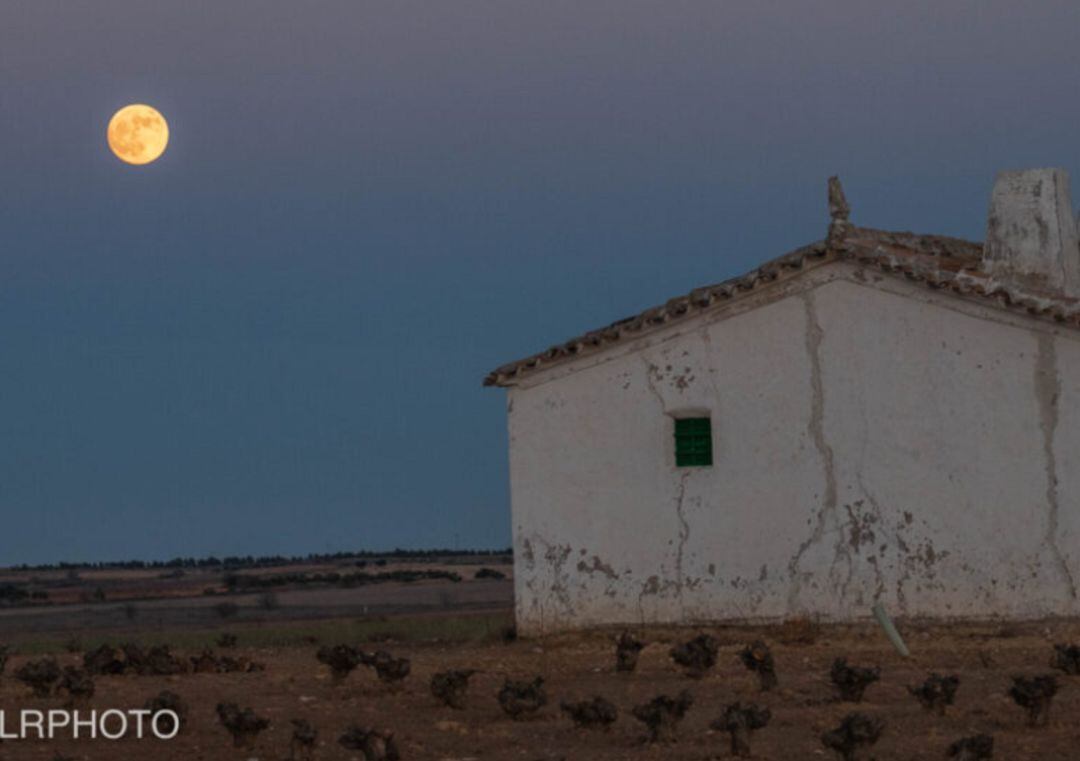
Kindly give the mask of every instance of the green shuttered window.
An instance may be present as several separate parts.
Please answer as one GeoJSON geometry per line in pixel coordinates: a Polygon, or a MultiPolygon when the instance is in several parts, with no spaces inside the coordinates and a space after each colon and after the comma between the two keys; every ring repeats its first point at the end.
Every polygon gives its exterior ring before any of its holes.
{"type": "Polygon", "coordinates": [[[699,466],[712,466],[712,445],[711,422],[709,417],[701,418],[687,418],[675,420],[675,441],[676,463],[678,467],[699,466]]]}

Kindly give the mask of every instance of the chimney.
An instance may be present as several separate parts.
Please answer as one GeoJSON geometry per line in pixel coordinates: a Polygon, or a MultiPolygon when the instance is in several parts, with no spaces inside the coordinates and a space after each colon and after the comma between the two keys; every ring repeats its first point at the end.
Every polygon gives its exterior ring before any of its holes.
{"type": "Polygon", "coordinates": [[[1080,297],[1080,247],[1070,197],[1068,174],[1063,169],[1049,168],[1000,172],[992,190],[982,268],[996,278],[1027,288],[1070,297],[1080,297]]]}

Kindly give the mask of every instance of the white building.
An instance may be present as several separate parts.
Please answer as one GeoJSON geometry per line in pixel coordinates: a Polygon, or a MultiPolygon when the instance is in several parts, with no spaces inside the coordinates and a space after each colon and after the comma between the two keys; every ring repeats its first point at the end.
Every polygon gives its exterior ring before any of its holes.
{"type": "Polygon", "coordinates": [[[1080,259],[1066,176],[1060,169],[1003,173],[993,189],[986,245],[942,237],[880,231],[851,225],[839,182],[830,181],[831,226],[826,240],[786,254],[741,277],[704,288],[493,371],[484,383],[507,388],[517,620],[523,634],[602,624],[776,619],[805,614],[829,620],[863,617],[878,600],[896,615],[944,617],[1033,617],[1080,612],[1080,259]]]}

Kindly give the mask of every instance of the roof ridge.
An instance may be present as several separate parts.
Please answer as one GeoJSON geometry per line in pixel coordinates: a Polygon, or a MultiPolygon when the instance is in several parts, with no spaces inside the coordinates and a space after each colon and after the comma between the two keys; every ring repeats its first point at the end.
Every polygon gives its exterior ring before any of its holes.
{"type": "Polygon", "coordinates": [[[1026,290],[994,278],[981,269],[983,244],[949,236],[859,227],[849,222],[850,210],[838,178],[832,176],[828,182],[830,221],[827,238],[793,250],[764,263],[750,271],[715,284],[703,286],[598,329],[592,330],[548,349],[501,366],[490,372],[483,380],[484,386],[509,385],[521,376],[587,354],[600,351],[630,335],[640,335],[686,319],[758,290],[761,286],[804,273],[812,265],[833,261],[848,261],[934,289],[945,290],[961,296],[986,299],[997,306],[1080,327],[1080,299],[1026,290]]]}

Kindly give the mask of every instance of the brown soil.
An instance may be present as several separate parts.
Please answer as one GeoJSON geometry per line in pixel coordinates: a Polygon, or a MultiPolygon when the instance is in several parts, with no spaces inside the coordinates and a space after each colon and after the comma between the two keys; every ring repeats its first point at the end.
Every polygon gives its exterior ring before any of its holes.
{"type": "MultiPolygon", "coordinates": [[[[371,670],[361,667],[338,685],[315,657],[316,648],[236,649],[229,653],[267,664],[265,672],[246,674],[189,674],[169,677],[101,676],[89,707],[137,708],[166,688],[178,694],[190,708],[187,727],[175,741],[3,742],[0,746],[0,760],[50,760],[58,753],[78,759],[179,761],[256,758],[264,761],[288,758],[293,719],[307,719],[319,730],[314,759],[357,759],[361,754],[338,746],[337,738],[353,723],[393,731],[404,759],[510,760],[571,759],[710,759],[730,757],[728,735],[707,728],[732,702],[754,703],[772,710],[772,721],[750,738],[754,759],[833,759],[822,747],[819,736],[854,709],[886,721],[885,733],[871,753],[878,761],[944,758],[948,744],[968,734],[993,734],[996,759],[1080,759],[1075,717],[1080,713],[1080,679],[1057,672],[1062,687],[1054,701],[1047,728],[1031,728],[1007,694],[1013,675],[1049,673],[1054,642],[1080,640],[1080,622],[1054,622],[1007,626],[902,627],[913,654],[908,660],[897,655],[877,629],[870,626],[826,628],[783,644],[780,629],[731,627],[640,632],[647,644],[634,674],[615,673],[613,632],[561,636],[543,640],[455,645],[379,643],[378,647],[413,660],[411,673],[398,688],[381,684],[371,670]],[[662,693],[673,696],[690,689],[695,702],[678,728],[678,743],[661,746],[643,744],[644,726],[631,716],[631,709],[662,693]],[[527,679],[543,675],[549,703],[534,717],[516,722],[502,713],[496,697],[506,677],[527,679]],[[669,659],[670,646],[700,632],[709,632],[721,642],[718,663],[702,679],[689,679],[669,659]],[[838,655],[860,665],[881,666],[881,680],[869,686],[861,704],[836,703],[828,670],[838,655]],[[236,749],[216,718],[215,705],[230,700],[272,721],[250,750],[236,749]],[[559,708],[560,700],[587,700],[598,694],[616,704],[620,715],[610,731],[578,729],[559,708]],[[922,683],[931,671],[961,677],[955,703],[941,716],[924,710],[906,687],[922,683]],[[471,679],[464,711],[444,707],[429,692],[431,674],[450,669],[479,669],[471,679]],[[771,646],[779,686],[764,694],[737,654],[758,637],[771,646]]],[[[9,675],[28,658],[14,655],[0,684],[0,705],[11,717],[19,708],[59,708],[61,699],[38,699],[9,675]]],[[[75,663],[78,657],[60,654],[60,665],[75,663]]]]}

